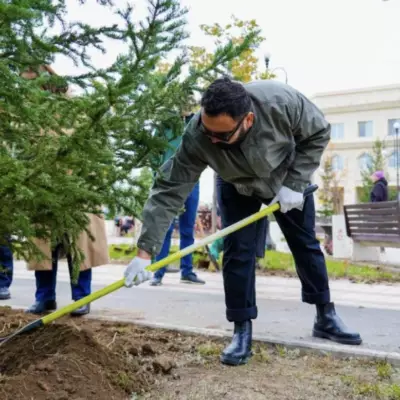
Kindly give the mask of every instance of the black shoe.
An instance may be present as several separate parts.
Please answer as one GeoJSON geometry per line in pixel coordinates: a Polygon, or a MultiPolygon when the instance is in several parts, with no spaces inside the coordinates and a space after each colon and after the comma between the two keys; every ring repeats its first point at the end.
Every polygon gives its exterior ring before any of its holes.
{"type": "Polygon", "coordinates": [[[90,304],[87,304],[73,311],[72,311],[70,315],[73,316],[77,317],[85,315],[90,313],[90,304]]]}
{"type": "Polygon", "coordinates": [[[192,284],[204,285],[205,283],[205,281],[197,277],[198,276],[194,273],[191,273],[186,276],[182,276],[180,280],[181,283],[192,284]]]}
{"type": "Polygon", "coordinates": [[[154,276],[151,280],[149,284],[151,285],[149,286],[161,286],[162,284],[162,278],[161,278],[154,276]]]}
{"type": "Polygon", "coordinates": [[[223,352],[220,358],[221,363],[234,366],[246,364],[252,355],[251,346],[252,348],[252,324],[251,320],[241,322],[235,322],[234,335],[231,344],[226,347],[223,352]]]}
{"type": "Polygon", "coordinates": [[[25,311],[27,313],[38,314],[47,313],[45,312],[53,311],[57,309],[57,304],[55,300],[49,300],[45,301],[37,301],[30,307],[25,311]]]}
{"type": "Polygon", "coordinates": [[[11,298],[11,295],[9,289],[6,287],[0,287],[0,300],[7,300],[11,298]]]}
{"type": "Polygon", "coordinates": [[[329,303],[324,305],[317,305],[317,317],[316,315],[313,331],[313,336],[319,338],[327,339],[341,344],[354,345],[359,345],[363,342],[359,333],[350,331],[336,313],[335,308],[333,303],[329,303]]]}

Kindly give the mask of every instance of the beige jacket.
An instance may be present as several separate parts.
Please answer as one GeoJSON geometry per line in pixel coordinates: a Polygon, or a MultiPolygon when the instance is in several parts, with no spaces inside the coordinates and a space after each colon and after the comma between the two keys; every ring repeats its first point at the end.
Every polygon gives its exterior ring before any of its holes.
{"type": "MultiPolygon", "coordinates": [[[[83,271],[95,267],[107,264],[110,262],[109,257],[104,217],[94,214],[88,214],[90,219],[89,226],[89,230],[95,238],[93,242],[86,232],[82,232],[78,240],[78,245],[85,257],[84,263],[80,266],[80,270],[83,271]]],[[[36,244],[46,257],[47,259],[40,262],[32,261],[28,263],[28,270],[52,270],[51,247],[47,241],[39,240],[35,240],[36,244]]]]}

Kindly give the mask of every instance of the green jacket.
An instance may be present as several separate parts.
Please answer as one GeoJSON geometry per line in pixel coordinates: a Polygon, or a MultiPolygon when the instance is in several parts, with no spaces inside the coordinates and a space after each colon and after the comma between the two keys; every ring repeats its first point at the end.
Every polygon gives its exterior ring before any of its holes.
{"type": "MultiPolygon", "coordinates": [[[[160,166],[166,162],[174,155],[182,140],[182,135],[176,135],[171,128],[165,128],[163,131],[163,137],[167,140],[168,144],[167,149],[158,156],[155,160],[160,166]]],[[[189,114],[191,115],[185,116],[185,127],[189,123],[194,114],[189,114]]],[[[158,133],[155,134],[158,135],[158,133]]]]}
{"type": "Polygon", "coordinates": [[[183,136],[179,136],[175,137],[171,129],[166,129],[166,138],[168,141],[169,146],[163,154],[161,164],[164,164],[169,159],[173,156],[180,144],[183,136]]]}
{"type": "Polygon", "coordinates": [[[196,114],[187,125],[180,145],[175,154],[161,167],[143,211],[143,226],[138,243],[138,247],[152,254],[158,254],[169,226],[204,170],[208,165],[225,180],[232,183],[241,195],[254,196],[266,201],[274,197],[283,185],[301,193],[311,181],[314,171],[319,167],[322,155],[330,139],[330,126],[319,109],[301,93],[289,86],[275,81],[268,80],[249,83],[244,85],[252,100],[252,110],[256,116],[252,127],[239,148],[225,150],[213,145],[209,139],[199,131],[200,113],[196,114]]]}

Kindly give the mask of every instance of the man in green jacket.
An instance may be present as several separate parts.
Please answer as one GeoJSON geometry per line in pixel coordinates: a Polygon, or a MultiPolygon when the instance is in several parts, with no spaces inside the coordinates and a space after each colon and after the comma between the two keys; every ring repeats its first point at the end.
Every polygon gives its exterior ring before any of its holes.
{"type": "MultiPolygon", "coordinates": [[[[150,278],[145,268],[150,264],[151,254],[157,254],[170,222],[198,180],[203,170],[209,166],[218,173],[217,192],[224,228],[258,211],[263,203],[280,202],[280,208],[275,217],[293,254],[302,287],[302,301],[316,306],[316,315],[312,332],[315,337],[323,338],[344,344],[360,344],[362,340],[359,334],[348,329],[336,313],[334,305],[331,301],[328,276],[324,257],[315,233],[315,209],[313,196],[303,197],[304,191],[311,182],[312,176],[319,166],[322,155],[330,139],[330,126],[319,109],[301,93],[289,86],[275,81],[257,81],[243,85],[224,77],[212,83],[202,96],[201,111],[194,116],[186,128],[181,145],[171,159],[163,166],[144,209],[142,234],[138,242],[139,252],[125,270],[125,285],[130,287],[150,278]]],[[[224,260],[223,271],[227,319],[234,323],[233,341],[221,354],[221,362],[231,365],[245,364],[251,356],[252,324],[258,313],[255,292],[256,223],[227,236],[224,241],[224,260]]]]}

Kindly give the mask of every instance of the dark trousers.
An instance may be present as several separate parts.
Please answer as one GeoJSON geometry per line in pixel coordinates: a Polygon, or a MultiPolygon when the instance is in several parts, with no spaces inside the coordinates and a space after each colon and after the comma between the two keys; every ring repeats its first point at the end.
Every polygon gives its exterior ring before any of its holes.
{"type": "MultiPolygon", "coordinates": [[[[197,183],[188,197],[185,202],[185,210],[179,217],[180,248],[183,249],[191,245],[195,242],[194,232],[199,201],[199,183],[197,183]]],[[[156,259],[156,261],[163,259],[169,255],[171,245],[172,235],[174,228],[174,220],[168,230],[161,250],[156,259]]],[[[192,253],[182,258],[180,263],[181,275],[185,277],[193,272],[193,266],[192,253]]],[[[160,269],[155,273],[155,277],[162,279],[166,271],[166,267],[160,269]]]]}
{"type": "MultiPolygon", "coordinates": [[[[324,304],[330,302],[330,292],[325,260],[315,233],[315,208],[313,196],[308,196],[304,203],[302,211],[294,209],[286,213],[276,212],[275,217],[284,235],[295,260],[297,272],[302,285],[302,301],[311,304],[324,304]]],[[[224,240],[224,248],[223,271],[226,307],[226,314],[228,321],[237,322],[257,318],[257,312],[255,288],[255,274],[257,222],[227,236],[224,240]]],[[[233,224],[259,211],[262,203],[259,199],[239,194],[233,185],[218,178],[217,183],[217,196],[221,213],[223,227],[233,224]]]]}
{"type": "Polygon", "coordinates": [[[10,288],[13,278],[13,255],[11,249],[7,246],[2,245],[0,248],[0,288],[10,288]]]}
{"type": "Polygon", "coordinates": [[[257,221],[256,224],[256,257],[259,258],[264,258],[265,254],[266,241],[267,235],[267,231],[269,226],[269,222],[268,218],[264,218],[262,219],[257,221]]]}
{"type": "MultiPolygon", "coordinates": [[[[52,253],[52,271],[35,271],[36,283],[36,291],[35,295],[36,301],[56,300],[56,287],[58,264],[59,255],[61,246],[57,246],[52,253]]],[[[72,299],[75,301],[80,299],[90,294],[91,290],[92,270],[88,269],[80,272],[77,284],[71,283],[72,299]]],[[[67,255],[67,258],[70,276],[72,276],[72,261],[71,256],[67,255]]]]}

